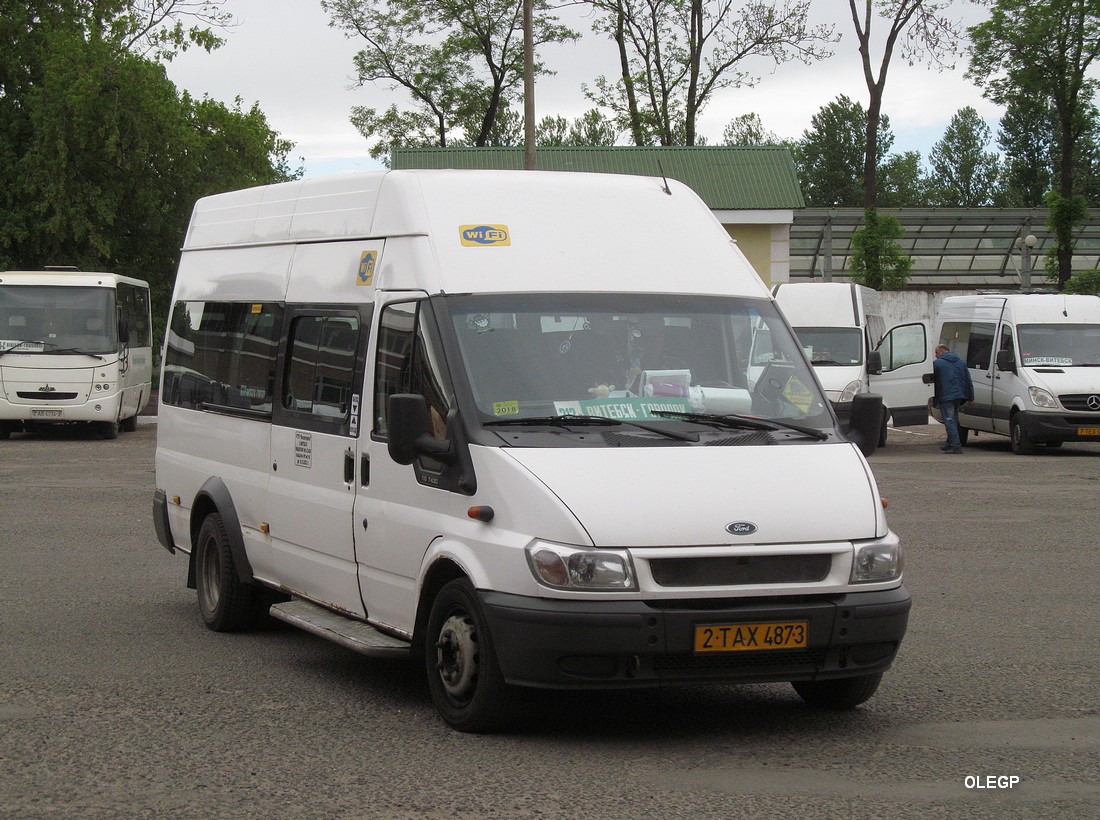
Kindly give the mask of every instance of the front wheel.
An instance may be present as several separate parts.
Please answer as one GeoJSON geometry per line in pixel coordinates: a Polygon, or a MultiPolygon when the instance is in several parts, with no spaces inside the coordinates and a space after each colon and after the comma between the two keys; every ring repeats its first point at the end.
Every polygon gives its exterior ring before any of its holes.
{"type": "Polygon", "coordinates": [[[824,681],[796,681],[791,684],[800,697],[809,705],[819,708],[834,710],[845,710],[852,709],[868,700],[876,691],[884,675],[880,672],[868,675],[824,681]]]}
{"type": "Polygon", "coordinates": [[[204,520],[199,532],[195,557],[196,583],[199,608],[205,625],[211,630],[221,632],[239,631],[253,625],[263,605],[262,591],[259,587],[241,582],[234,561],[229,540],[222,517],[217,513],[210,513],[204,520]]]}
{"type": "Polygon", "coordinates": [[[471,582],[465,578],[458,578],[447,583],[440,591],[432,605],[428,621],[425,651],[426,668],[431,696],[442,719],[454,729],[465,732],[482,733],[501,729],[508,721],[514,689],[505,682],[499,667],[484,611],[471,582]]]}
{"type": "Polygon", "coordinates": [[[1018,455],[1032,455],[1035,451],[1035,447],[1034,443],[1021,423],[1018,415],[1014,415],[1010,422],[1010,432],[1011,444],[1013,452],[1018,455]]]}

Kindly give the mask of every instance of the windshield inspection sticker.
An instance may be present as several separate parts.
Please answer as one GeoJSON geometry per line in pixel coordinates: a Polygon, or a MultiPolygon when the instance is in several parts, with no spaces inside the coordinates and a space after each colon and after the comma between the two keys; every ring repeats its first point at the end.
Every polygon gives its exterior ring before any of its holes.
{"type": "Polygon", "coordinates": [[[791,377],[784,388],[782,392],[783,397],[791,404],[804,413],[808,413],[810,409],[813,399],[813,393],[809,390],[805,384],[795,377],[791,377]]]}
{"type": "Polygon", "coordinates": [[[466,247],[510,246],[510,234],[506,225],[498,224],[477,224],[459,226],[461,244],[466,247]]]}

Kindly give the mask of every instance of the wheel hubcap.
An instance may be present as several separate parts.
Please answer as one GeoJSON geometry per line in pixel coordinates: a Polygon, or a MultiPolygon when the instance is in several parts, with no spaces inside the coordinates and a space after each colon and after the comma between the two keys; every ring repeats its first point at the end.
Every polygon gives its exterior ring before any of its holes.
{"type": "Polygon", "coordinates": [[[202,551],[202,565],[200,569],[202,584],[202,602],[207,612],[214,612],[218,605],[220,597],[220,565],[215,545],[208,543],[202,551]]]}
{"type": "Polygon", "coordinates": [[[460,615],[452,615],[442,625],[436,645],[437,657],[437,667],[443,687],[450,697],[460,700],[468,699],[476,687],[478,668],[478,645],[474,626],[468,619],[460,615]]]}

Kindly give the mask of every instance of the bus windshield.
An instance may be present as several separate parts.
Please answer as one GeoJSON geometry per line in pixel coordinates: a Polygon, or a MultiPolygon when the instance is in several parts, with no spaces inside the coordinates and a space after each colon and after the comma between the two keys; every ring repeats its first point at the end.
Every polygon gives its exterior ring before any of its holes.
{"type": "Polygon", "coordinates": [[[66,353],[75,352],[101,354],[115,351],[118,345],[115,300],[114,291],[110,288],[30,285],[0,285],[0,353],[66,353]]]}
{"type": "Polygon", "coordinates": [[[1100,324],[1059,324],[1024,324],[1017,327],[1021,362],[1023,366],[1100,366],[1100,324]]]}
{"type": "Polygon", "coordinates": [[[770,300],[657,294],[584,293],[454,296],[445,299],[470,387],[482,422],[577,415],[673,424],[684,414],[751,415],[766,419],[781,419],[821,429],[833,426],[832,417],[793,335],[770,300]]]}

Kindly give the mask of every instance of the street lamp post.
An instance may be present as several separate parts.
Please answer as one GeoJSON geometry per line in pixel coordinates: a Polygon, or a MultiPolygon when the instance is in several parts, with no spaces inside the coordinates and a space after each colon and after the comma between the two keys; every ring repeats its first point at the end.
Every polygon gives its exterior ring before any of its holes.
{"type": "Polygon", "coordinates": [[[1021,255],[1020,270],[1020,286],[1021,290],[1028,290],[1031,286],[1032,254],[1032,250],[1037,243],[1037,239],[1035,235],[1029,233],[1025,235],[1021,231],[1021,235],[1017,237],[1014,243],[1016,248],[1019,249],[1021,255]]]}

